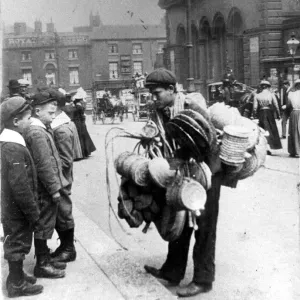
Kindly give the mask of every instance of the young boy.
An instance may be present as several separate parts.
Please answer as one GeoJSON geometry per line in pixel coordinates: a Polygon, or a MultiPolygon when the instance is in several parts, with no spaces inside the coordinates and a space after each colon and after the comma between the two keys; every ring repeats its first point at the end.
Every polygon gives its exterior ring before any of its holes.
{"type": "Polygon", "coordinates": [[[47,240],[51,239],[55,228],[58,208],[61,200],[61,190],[69,184],[62,174],[62,164],[56,147],[53,138],[53,134],[50,125],[55,116],[55,112],[57,107],[56,100],[47,91],[43,91],[34,95],[31,105],[33,106],[32,121],[24,135],[27,146],[31,153],[37,171],[38,185],[38,193],[40,209],[41,210],[38,222],[39,227],[34,233],[35,252],[37,261],[34,271],[35,277],[56,278],[61,278],[65,276],[64,268],[66,268],[66,263],[55,262],[51,259],[49,249],[47,245],[47,240]]]}
{"type": "Polygon", "coordinates": [[[9,270],[9,274],[6,283],[9,298],[13,297],[35,295],[41,293],[44,288],[40,285],[35,285],[36,281],[35,277],[27,275],[23,270],[23,262],[25,255],[30,252],[32,241],[33,231],[39,218],[39,211],[37,203],[37,183],[36,172],[32,158],[27,148],[22,134],[25,128],[30,123],[31,111],[29,104],[22,97],[17,96],[7,99],[0,107],[1,117],[1,121],[4,128],[0,136],[2,169],[1,172],[1,216],[5,238],[3,246],[4,248],[4,258],[8,260],[9,270]]]}
{"type": "Polygon", "coordinates": [[[66,102],[64,95],[54,90],[49,90],[50,94],[57,100],[57,109],[55,113],[56,118],[52,121],[51,125],[54,135],[54,139],[62,164],[62,171],[69,184],[60,191],[61,195],[61,200],[59,204],[55,228],[59,236],[61,243],[54,253],[51,254],[52,260],[60,262],[70,262],[76,260],[76,253],[74,245],[74,221],[72,213],[72,202],[70,197],[73,178],[74,143],[75,145],[74,136],[74,128],[71,124],[71,119],[62,110],[66,102]]]}

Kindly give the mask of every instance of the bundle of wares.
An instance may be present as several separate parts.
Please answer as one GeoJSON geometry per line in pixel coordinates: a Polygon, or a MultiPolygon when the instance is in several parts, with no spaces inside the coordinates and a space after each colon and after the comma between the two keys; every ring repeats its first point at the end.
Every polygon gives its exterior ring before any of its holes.
{"type": "Polygon", "coordinates": [[[140,139],[133,152],[123,152],[114,159],[115,169],[122,179],[118,199],[118,217],[126,220],[130,227],[139,227],[145,221],[144,233],[152,221],[163,239],[167,241],[173,241],[180,236],[187,218],[191,227],[197,230],[196,219],[205,208],[206,193],[211,187],[211,178],[213,173],[222,171],[224,175],[223,185],[235,187],[237,181],[253,175],[264,162],[266,157],[266,140],[263,132],[254,122],[241,116],[237,110],[218,103],[206,110],[196,105],[190,105],[188,109],[183,110],[167,123],[165,132],[151,121],[144,127],[141,133],[133,135],[124,131],[120,135],[140,139]]]}

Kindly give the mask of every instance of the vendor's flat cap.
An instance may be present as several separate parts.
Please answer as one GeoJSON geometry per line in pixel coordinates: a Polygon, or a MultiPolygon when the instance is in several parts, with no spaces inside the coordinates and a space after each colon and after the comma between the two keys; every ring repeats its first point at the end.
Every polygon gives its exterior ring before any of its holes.
{"type": "Polygon", "coordinates": [[[23,98],[19,96],[17,96],[9,98],[0,105],[0,107],[1,121],[4,122],[17,115],[21,113],[30,108],[30,104],[23,98]]]}
{"type": "Polygon", "coordinates": [[[172,71],[162,68],[158,68],[160,69],[157,69],[152,72],[146,77],[145,86],[148,87],[155,85],[175,85],[176,83],[176,78],[172,71]]]}
{"type": "Polygon", "coordinates": [[[53,101],[57,101],[54,95],[52,94],[48,91],[44,90],[45,91],[42,91],[33,95],[32,100],[31,106],[43,105],[53,101]]]}
{"type": "Polygon", "coordinates": [[[19,82],[17,81],[19,80],[13,79],[11,80],[9,80],[9,82],[8,87],[11,88],[19,88],[20,86],[19,82]]]}

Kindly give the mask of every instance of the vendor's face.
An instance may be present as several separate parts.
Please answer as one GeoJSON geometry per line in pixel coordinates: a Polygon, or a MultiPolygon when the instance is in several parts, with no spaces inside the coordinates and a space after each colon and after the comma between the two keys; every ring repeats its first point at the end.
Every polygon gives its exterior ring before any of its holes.
{"type": "Polygon", "coordinates": [[[175,96],[174,88],[171,84],[168,88],[160,87],[159,86],[157,87],[150,88],[150,91],[152,95],[152,99],[157,110],[158,109],[163,109],[168,106],[172,106],[174,104],[175,96]]]}
{"type": "Polygon", "coordinates": [[[39,106],[35,108],[35,114],[38,118],[45,126],[49,126],[55,117],[56,116],[55,113],[57,109],[57,106],[55,102],[51,102],[44,105],[39,106]]]}

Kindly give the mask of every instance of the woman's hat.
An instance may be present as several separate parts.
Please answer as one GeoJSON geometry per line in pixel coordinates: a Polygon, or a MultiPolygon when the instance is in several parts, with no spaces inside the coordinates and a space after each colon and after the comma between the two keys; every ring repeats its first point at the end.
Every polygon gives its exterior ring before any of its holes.
{"type": "Polygon", "coordinates": [[[19,88],[20,86],[19,82],[17,81],[19,80],[13,79],[11,80],[9,80],[8,88],[19,88]]]}

